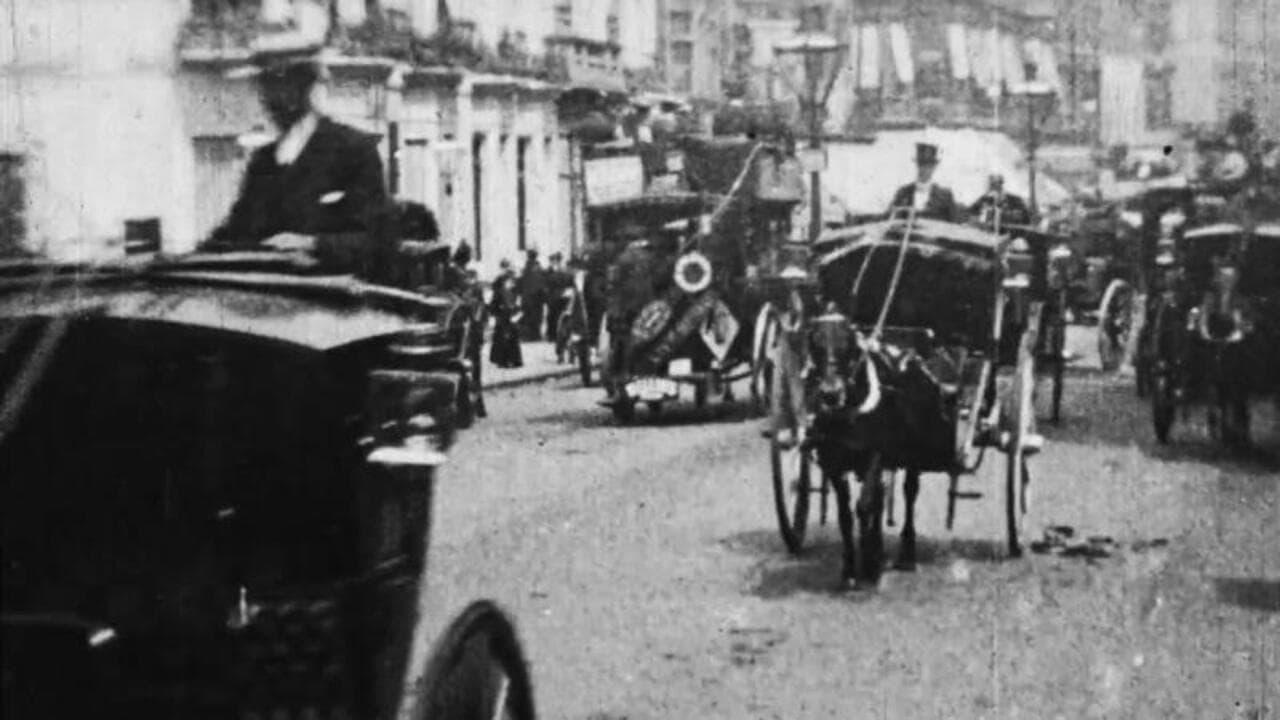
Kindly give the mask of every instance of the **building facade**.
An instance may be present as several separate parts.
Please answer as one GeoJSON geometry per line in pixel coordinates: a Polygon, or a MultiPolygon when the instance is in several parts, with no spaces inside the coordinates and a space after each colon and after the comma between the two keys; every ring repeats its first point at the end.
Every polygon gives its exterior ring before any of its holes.
{"type": "Polygon", "coordinates": [[[253,84],[228,72],[248,60],[251,40],[265,26],[314,34],[338,50],[322,104],[335,119],[379,136],[390,187],[401,198],[422,202],[436,212],[446,241],[472,244],[483,276],[493,275],[502,259],[518,260],[525,250],[570,252],[582,233],[574,195],[575,141],[561,118],[564,91],[584,88],[626,96],[628,72],[651,68],[657,54],[656,3],[651,0],[377,0],[258,0],[254,2],[146,0],[17,0],[0,40],[0,195],[6,204],[0,225],[11,243],[63,258],[120,253],[127,223],[157,220],[165,251],[189,251],[222,219],[234,197],[250,150],[275,133],[258,104],[253,84]]]}

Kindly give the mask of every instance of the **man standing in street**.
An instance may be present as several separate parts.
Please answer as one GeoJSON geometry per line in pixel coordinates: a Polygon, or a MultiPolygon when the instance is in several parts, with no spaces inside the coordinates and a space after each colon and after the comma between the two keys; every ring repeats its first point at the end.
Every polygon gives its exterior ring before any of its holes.
{"type": "Polygon", "coordinates": [[[1004,191],[1004,177],[998,173],[991,173],[988,179],[988,190],[970,208],[970,216],[987,228],[995,225],[996,211],[999,210],[1000,226],[1018,225],[1027,226],[1033,224],[1033,218],[1027,203],[1018,195],[1004,191]]]}
{"type": "Polygon", "coordinates": [[[914,208],[917,218],[927,218],[951,222],[961,222],[960,213],[951,190],[933,182],[933,176],[939,163],[937,146],[925,143],[916,143],[917,178],[915,182],[900,187],[894,195],[887,215],[891,217],[895,211],[901,212],[905,208],[914,208]]]}
{"type": "Polygon", "coordinates": [[[546,275],[538,260],[538,252],[530,249],[527,253],[527,258],[519,279],[519,291],[524,314],[521,326],[521,339],[525,341],[537,341],[541,339],[544,312],[545,308],[547,287],[546,275]]]}
{"type": "MultiPolygon", "coordinates": [[[[546,339],[555,343],[558,336],[558,324],[561,314],[567,305],[565,293],[571,286],[572,279],[569,273],[563,268],[563,255],[559,251],[549,256],[549,265],[546,271],[547,298],[546,303],[547,312],[546,325],[546,339]]],[[[556,349],[557,357],[557,362],[561,362],[563,355],[562,348],[557,345],[556,349]]]]}
{"type": "Polygon", "coordinates": [[[257,149],[249,160],[240,191],[225,222],[213,232],[207,247],[265,248],[314,254],[321,264],[379,281],[391,271],[394,238],[389,230],[390,207],[375,138],[323,116],[316,105],[315,94],[325,75],[316,46],[294,46],[261,50],[254,55],[254,68],[260,100],[280,134],[277,140],[257,149]]]}

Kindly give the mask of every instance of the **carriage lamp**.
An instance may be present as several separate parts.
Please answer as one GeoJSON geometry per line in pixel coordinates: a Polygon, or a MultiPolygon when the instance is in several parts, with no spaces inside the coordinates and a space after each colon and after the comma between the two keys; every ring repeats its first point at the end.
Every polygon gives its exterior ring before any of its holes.
{"type": "Polygon", "coordinates": [[[812,3],[803,10],[799,32],[795,37],[774,46],[775,55],[780,65],[799,66],[801,78],[793,79],[790,73],[784,71],[782,75],[798,98],[809,134],[810,210],[809,242],[816,242],[822,230],[821,173],[825,164],[821,134],[827,103],[841,68],[841,58],[847,46],[823,31],[825,8],[812,3]]]}

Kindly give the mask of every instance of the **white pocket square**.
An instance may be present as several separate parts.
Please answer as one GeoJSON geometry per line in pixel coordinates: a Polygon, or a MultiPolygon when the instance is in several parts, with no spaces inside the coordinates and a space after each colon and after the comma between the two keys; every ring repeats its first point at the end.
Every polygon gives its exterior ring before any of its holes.
{"type": "Polygon", "coordinates": [[[338,202],[345,196],[345,192],[341,191],[334,191],[321,196],[319,202],[322,204],[333,204],[338,202]]]}

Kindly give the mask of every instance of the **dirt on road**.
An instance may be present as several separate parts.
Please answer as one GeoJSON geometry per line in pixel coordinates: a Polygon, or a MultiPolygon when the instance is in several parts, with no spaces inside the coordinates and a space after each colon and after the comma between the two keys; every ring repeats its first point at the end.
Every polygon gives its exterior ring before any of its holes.
{"type": "Polygon", "coordinates": [[[1000,457],[961,484],[985,497],[960,504],[955,529],[944,530],[945,477],[926,477],[918,507],[921,565],[915,573],[889,572],[875,593],[838,592],[838,539],[832,515],[801,557],[788,556],[775,529],[766,444],[745,406],[703,411],[672,407],[653,423],[642,413],[635,427],[618,427],[595,402],[599,394],[567,380],[494,393],[488,418],[463,436],[439,485],[425,611],[442,622],[474,597],[493,597],[515,614],[531,660],[541,716],[549,719],[833,718],[1276,718],[1280,708],[1280,429],[1270,408],[1261,412],[1257,435],[1270,452],[1234,460],[1211,447],[1202,422],[1182,426],[1177,444],[1161,449],[1151,438],[1145,408],[1125,383],[1091,374],[1076,374],[1069,379],[1063,427],[1044,426],[1049,442],[1033,463],[1028,538],[1046,541],[1019,561],[1004,558],[1000,457]]]}

